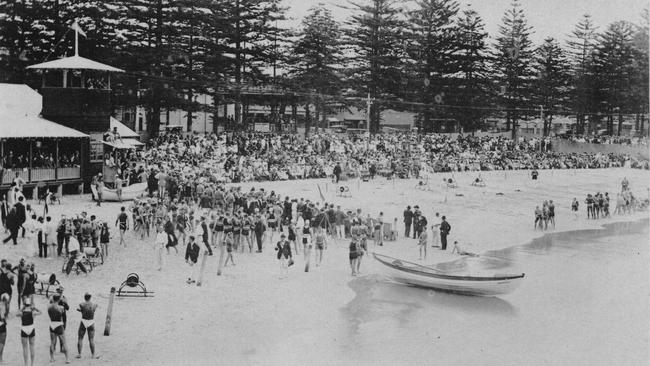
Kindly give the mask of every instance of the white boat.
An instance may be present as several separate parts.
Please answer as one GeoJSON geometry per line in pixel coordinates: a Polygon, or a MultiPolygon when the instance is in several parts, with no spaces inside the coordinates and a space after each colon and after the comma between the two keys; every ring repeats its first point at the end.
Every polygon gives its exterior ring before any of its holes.
{"type": "MultiPolygon", "coordinates": [[[[133,200],[146,194],[147,183],[137,183],[129,186],[123,187],[122,192],[122,200],[125,201],[133,200]]],[[[117,193],[115,189],[104,188],[102,197],[103,201],[118,201],[117,193]]]]}
{"type": "Polygon", "coordinates": [[[398,282],[414,286],[429,288],[437,290],[475,296],[493,296],[505,294],[512,292],[519,286],[525,275],[524,273],[518,274],[496,274],[492,276],[478,276],[447,274],[443,271],[434,268],[379,254],[373,253],[374,258],[381,263],[387,268],[392,279],[398,282]]]}

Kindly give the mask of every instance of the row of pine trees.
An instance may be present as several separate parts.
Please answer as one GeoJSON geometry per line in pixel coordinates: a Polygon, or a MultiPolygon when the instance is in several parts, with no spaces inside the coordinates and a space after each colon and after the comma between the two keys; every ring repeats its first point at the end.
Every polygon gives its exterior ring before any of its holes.
{"type": "Polygon", "coordinates": [[[325,4],[313,7],[297,29],[288,28],[287,10],[279,0],[0,0],[0,74],[4,82],[35,84],[35,75],[26,72],[24,66],[73,54],[73,33],[69,27],[76,18],[88,36],[80,41],[81,55],[128,70],[114,84],[114,103],[127,106],[140,105],[147,109],[150,133],[158,133],[160,112],[179,108],[188,111],[188,125],[192,125],[192,112],[201,109],[213,111],[226,103],[235,103],[235,120],[242,120],[241,86],[275,86],[301,96],[300,103],[314,110],[313,119],[318,120],[340,105],[365,106],[365,97],[371,95],[371,130],[378,131],[383,109],[416,111],[418,124],[423,131],[439,131],[443,121],[457,121],[466,131],[481,128],[485,117],[506,117],[507,128],[514,131],[519,121],[544,112],[544,133],[548,133],[554,116],[566,115],[576,119],[578,133],[584,132],[587,121],[597,119],[606,123],[609,134],[620,133],[623,117],[633,116],[641,130],[648,107],[648,11],[639,14],[639,22],[618,21],[599,29],[585,14],[565,40],[549,38],[536,45],[531,40],[532,29],[518,0],[513,0],[502,19],[498,33],[489,37],[480,14],[454,0],[408,0],[360,0],[343,4],[351,15],[343,22],[336,21],[325,4]],[[195,94],[214,94],[214,104],[207,107],[195,102],[195,94]]]}

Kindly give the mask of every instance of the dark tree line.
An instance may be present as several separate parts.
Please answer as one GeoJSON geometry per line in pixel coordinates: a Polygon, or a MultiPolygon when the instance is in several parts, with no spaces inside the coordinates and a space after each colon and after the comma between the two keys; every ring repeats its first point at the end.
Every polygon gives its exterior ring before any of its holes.
{"type": "MultiPolygon", "coordinates": [[[[297,29],[285,29],[286,11],[279,0],[0,0],[0,78],[5,82],[35,84],[34,76],[24,70],[28,65],[72,54],[74,33],[68,28],[76,18],[88,37],[80,39],[80,54],[127,70],[114,84],[114,103],[126,106],[145,106],[150,134],[157,134],[161,112],[177,108],[186,111],[189,126],[197,110],[215,111],[227,103],[235,106],[235,121],[243,120],[241,86],[278,85],[306,96],[304,100],[308,121],[322,121],[334,106],[349,105],[364,108],[367,95],[374,98],[370,109],[371,131],[379,131],[383,109],[416,111],[418,126],[425,131],[441,131],[451,120],[467,130],[481,128],[485,116],[505,116],[508,128],[514,132],[520,120],[542,113],[545,134],[558,114],[576,116],[578,132],[584,132],[587,120],[604,120],[610,134],[620,133],[624,115],[636,115],[637,130],[642,128],[648,109],[648,14],[644,11],[639,24],[618,20],[600,31],[586,14],[563,43],[548,37],[538,46],[529,39],[533,31],[518,0],[513,0],[491,45],[481,15],[453,0],[412,0],[407,8],[401,0],[353,0],[345,5],[351,14],[345,22],[337,22],[323,4],[313,7],[297,29]],[[209,107],[195,101],[195,95],[212,94],[214,104],[209,107]],[[228,88],[228,98],[218,90],[228,88]]],[[[273,111],[283,110],[287,105],[270,105],[273,111]]]]}

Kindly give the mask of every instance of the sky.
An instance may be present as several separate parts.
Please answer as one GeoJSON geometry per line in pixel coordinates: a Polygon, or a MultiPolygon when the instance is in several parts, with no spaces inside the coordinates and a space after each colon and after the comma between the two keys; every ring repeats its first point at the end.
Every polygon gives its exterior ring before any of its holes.
{"type": "MultiPolygon", "coordinates": [[[[529,25],[533,27],[534,32],[531,36],[531,40],[536,44],[541,43],[546,37],[552,37],[564,42],[584,14],[590,14],[599,31],[603,31],[610,23],[620,20],[625,20],[640,24],[642,10],[648,6],[648,0],[520,0],[529,25]]],[[[495,38],[504,13],[510,6],[512,0],[459,0],[461,11],[470,5],[483,19],[491,40],[495,38]]],[[[336,20],[343,21],[349,16],[349,11],[340,7],[348,4],[348,0],[284,0],[284,6],[288,6],[287,16],[292,18],[290,24],[298,26],[301,20],[307,13],[310,7],[323,3],[331,10],[336,20]]],[[[369,0],[357,0],[363,2],[369,0]]]]}

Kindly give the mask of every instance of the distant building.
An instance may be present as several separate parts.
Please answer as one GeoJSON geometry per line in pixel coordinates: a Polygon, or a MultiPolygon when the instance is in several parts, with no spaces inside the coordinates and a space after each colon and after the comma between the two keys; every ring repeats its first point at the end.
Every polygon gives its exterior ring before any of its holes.
{"type": "MultiPolygon", "coordinates": [[[[342,125],[348,128],[366,128],[367,115],[366,110],[361,108],[340,106],[338,109],[338,113],[330,115],[327,118],[329,125],[342,125]]],[[[416,114],[411,112],[390,110],[391,109],[382,111],[380,126],[385,127],[403,130],[411,130],[415,125],[416,114]]]]}

